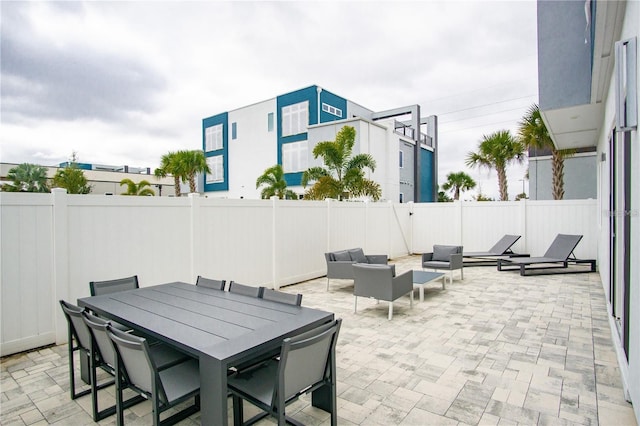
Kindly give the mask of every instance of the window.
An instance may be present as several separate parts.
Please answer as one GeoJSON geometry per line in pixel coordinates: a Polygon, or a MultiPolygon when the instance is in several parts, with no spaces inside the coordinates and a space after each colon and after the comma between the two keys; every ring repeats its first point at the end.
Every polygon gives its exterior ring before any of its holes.
{"type": "Polygon", "coordinates": [[[301,142],[282,144],[282,158],[283,168],[286,173],[300,172],[308,169],[308,141],[303,141],[301,142]]]}
{"type": "Polygon", "coordinates": [[[282,136],[289,136],[307,132],[308,122],[308,101],[299,103],[287,106],[282,108],[282,136]]]}
{"type": "Polygon", "coordinates": [[[212,173],[206,173],[206,183],[224,182],[224,164],[223,155],[218,155],[220,156],[207,157],[207,163],[212,173]]]}
{"type": "Polygon", "coordinates": [[[404,159],[404,155],[403,151],[399,151],[399,168],[403,168],[404,159]]]}
{"type": "Polygon", "coordinates": [[[214,126],[206,128],[205,131],[205,151],[212,151],[222,149],[223,145],[223,124],[219,124],[214,126]]]}
{"type": "Polygon", "coordinates": [[[342,110],[340,109],[325,103],[323,103],[322,106],[322,110],[336,116],[341,118],[342,116],[342,110]]]}
{"type": "Polygon", "coordinates": [[[270,113],[268,113],[268,124],[267,122],[268,128],[268,132],[272,132],[274,128],[274,113],[272,112],[270,113]]]}
{"type": "Polygon", "coordinates": [[[234,122],[232,124],[232,138],[233,140],[237,139],[237,124],[238,123],[234,122]]]}

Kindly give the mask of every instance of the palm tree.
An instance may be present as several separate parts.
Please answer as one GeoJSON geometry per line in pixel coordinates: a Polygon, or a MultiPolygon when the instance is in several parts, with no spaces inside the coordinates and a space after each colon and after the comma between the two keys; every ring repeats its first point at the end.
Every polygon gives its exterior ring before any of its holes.
{"type": "Polygon", "coordinates": [[[77,165],[75,153],[73,153],[72,160],[67,167],[58,170],[53,179],[53,186],[66,189],[68,194],[88,194],[91,192],[92,186],[88,184],[87,178],[85,176],[83,171],[77,165]]]}
{"type": "Polygon", "coordinates": [[[120,181],[120,186],[126,185],[128,190],[120,195],[145,196],[155,196],[155,192],[150,188],[151,184],[146,180],[142,180],[137,184],[130,179],[126,178],[120,181]]]}
{"type": "Polygon", "coordinates": [[[316,181],[313,185],[305,194],[305,198],[314,199],[334,198],[339,199],[362,196],[369,196],[376,201],[380,199],[381,193],[380,185],[374,181],[365,178],[364,169],[375,170],[376,162],[370,154],[359,154],[352,156],[352,151],[355,140],[355,129],[350,126],[345,126],[337,133],[335,141],[326,141],[318,143],[313,150],[314,158],[322,157],[326,167],[311,167],[303,173],[301,183],[304,188],[311,181],[316,181]]]}
{"type": "Polygon", "coordinates": [[[203,151],[201,150],[190,150],[188,151],[178,151],[178,161],[180,164],[180,168],[183,172],[183,176],[181,176],[183,182],[189,182],[190,193],[195,193],[197,190],[195,176],[199,173],[211,173],[210,169],[203,151]]]}
{"type": "Polygon", "coordinates": [[[498,176],[500,196],[501,201],[508,201],[506,167],[509,163],[514,162],[522,163],[524,156],[524,147],[521,142],[515,139],[508,130],[501,130],[488,135],[483,135],[483,139],[480,143],[478,152],[471,152],[467,154],[466,165],[470,167],[484,167],[496,169],[498,176]]]}
{"type": "Polygon", "coordinates": [[[284,173],[282,165],[278,164],[267,169],[264,172],[256,181],[256,190],[261,186],[264,186],[261,192],[261,199],[267,199],[275,195],[280,199],[296,199],[297,195],[294,191],[287,189],[287,184],[284,178],[284,173]]]}
{"type": "Polygon", "coordinates": [[[34,192],[45,193],[50,192],[47,182],[47,170],[45,167],[28,163],[24,163],[12,168],[11,168],[7,174],[7,179],[11,181],[11,183],[3,185],[3,191],[12,192],[34,192]]]}
{"type": "Polygon", "coordinates": [[[179,161],[178,152],[169,152],[161,157],[161,163],[160,167],[155,169],[154,174],[157,177],[165,177],[169,175],[172,175],[174,179],[174,192],[176,197],[179,197],[181,194],[180,186],[180,182],[184,173],[182,166],[179,161]]]}
{"type": "Polygon", "coordinates": [[[453,200],[459,200],[460,192],[475,188],[476,182],[467,174],[463,172],[452,172],[447,175],[447,181],[441,187],[446,191],[452,191],[454,196],[453,200]]]}
{"type": "Polygon", "coordinates": [[[547,150],[551,150],[552,162],[552,191],[554,200],[559,200],[563,199],[564,193],[563,181],[564,175],[564,159],[574,154],[575,150],[570,149],[566,150],[557,150],[542,119],[539,108],[537,104],[533,104],[519,123],[518,136],[525,147],[547,150]]]}

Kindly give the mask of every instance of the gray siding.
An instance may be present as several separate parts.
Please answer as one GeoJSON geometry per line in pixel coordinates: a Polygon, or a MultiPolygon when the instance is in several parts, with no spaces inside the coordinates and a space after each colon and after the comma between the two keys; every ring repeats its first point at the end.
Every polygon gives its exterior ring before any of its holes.
{"type": "Polygon", "coordinates": [[[538,1],[537,5],[538,21],[538,56],[539,90],[539,106],[542,111],[591,103],[591,58],[592,46],[584,10],[585,6],[584,1],[538,1]]]}
{"type": "Polygon", "coordinates": [[[415,179],[414,174],[414,146],[401,140],[399,142],[399,151],[402,151],[404,158],[403,167],[399,169],[399,180],[400,178],[399,192],[403,194],[403,202],[415,201],[414,196],[415,179]]]}
{"type": "MultiPolygon", "coordinates": [[[[564,160],[564,188],[565,192],[564,197],[565,200],[577,199],[597,199],[597,155],[569,157],[564,160]]],[[[551,157],[529,162],[529,198],[533,200],[549,200],[553,199],[552,192],[552,186],[551,157]]]]}

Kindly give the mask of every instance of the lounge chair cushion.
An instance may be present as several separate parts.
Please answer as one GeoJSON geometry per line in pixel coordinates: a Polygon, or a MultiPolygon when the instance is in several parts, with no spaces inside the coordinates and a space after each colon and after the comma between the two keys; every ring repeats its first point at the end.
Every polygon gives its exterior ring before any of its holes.
{"type": "Polygon", "coordinates": [[[349,250],[350,258],[351,260],[356,262],[357,263],[368,263],[368,261],[362,249],[360,248],[355,248],[357,249],[353,249],[349,250]]]}
{"type": "Polygon", "coordinates": [[[455,254],[459,251],[457,246],[453,246],[433,245],[433,255],[432,260],[434,261],[449,262],[451,254],[455,254]]]}
{"type": "Polygon", "coordinates": [[[350,261],[352,260],[350,255],[348,251],[337,251],[339,252],[334,252],[333,255],[335,261],[350,261]]]}

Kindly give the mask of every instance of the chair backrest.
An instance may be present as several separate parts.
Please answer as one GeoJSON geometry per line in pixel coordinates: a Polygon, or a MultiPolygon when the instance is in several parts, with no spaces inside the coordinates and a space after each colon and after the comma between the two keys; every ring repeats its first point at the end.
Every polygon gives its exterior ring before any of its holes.
{"type": "MultiPolygon", "coordinates": [[[[278,386],[285,401],[303,391],[328,379],[331,373],[330,369],[331,353],[335,348],[341,324],[341,318],[300,335],[284,340],[282,347],[278,369],[278,386]]],[[[271,403],[276,407],[278,395],[276,390],[271,403]]]]}
{"type": "Polygon", "coordinates": [[[580,241],[582,239],[582,235],[576,235],[558,234],[546,252],[543,257],[557,259],[566,260],[572,255],[573,251],[580,241]]]}
{"type": "Polygon", "coordinates": [[[379,299],[384,297],[385,289],[389,289],[393,280],[394,270],[390,265],[368,264],[359,264],[357,263],[353,265],[354,283],[354,296],[373,297],[379,299]]]}
{"type": "Polygon", "coordinates": [[[78,345],[88,351],[91,346],[91,333],[84,321],[83,316],[84,309],[69,303],[61,299],[59,302],[69,325],[71,333],[75,339],[78,345]]]}
{"type": "Polygon", "coordinates": [[[274,290],[268,288],[264,288],[261,297],[266,300],[269,300],[299,306],[301,306],[302,294],[296,294],[286,293],[274,290]]]}
{"type": "Polygon", "coordinates": [[[232,293],[240,294],[253,297],[260,297],[264,288],[265,287],[255,287],[241,284],[231,280],[228,291],[232,293]]]}
{"type": "Polygon", "coordinates": [[[89,312],[83,312],[83,320],[91,332],[101,357],[104,362],[113,368],[115,368],[116,358],[116,354],[111,340],[108,334],[108,326],[110,322],[94,315],[89,312]]]}
{"type": "Polygon", "coordinates": [[[502,254],[506,253],[517,240],[522,237],[519,235],[510,235],[506,234],[489,250],[490,253],[495,254],[502,254]]]}
{"type": "Polygon", "coordinates": [[[105,281],[94,281],[90,282],[90,290],[91,296],[95,296],[129,290],[135,289],[139,288],[138,278],[136,274],[135,276],[105,281]]]}
{"type": "Polygon", "coordinates": [[[161,383],[157,383],[156,378],[156,368],[149,352],[148,344],[145,339],[119,330],[109,325],[107,331],[109,337],[113,343],[117,356],[117,362],[120,369],[124,368],[129,381],[135,387],[149,395],[153,393],[155,387],[157,387],[159,399],[166,402],[166,396],[162,388],[161,383]]]}
{"type": "Polygon", "coordinates": [[[220,290],[224,290],[225,284],[225,280],[219,280],[211,279],[200,276],[197,277],[196,285],[202,287],[220,290]]]}

